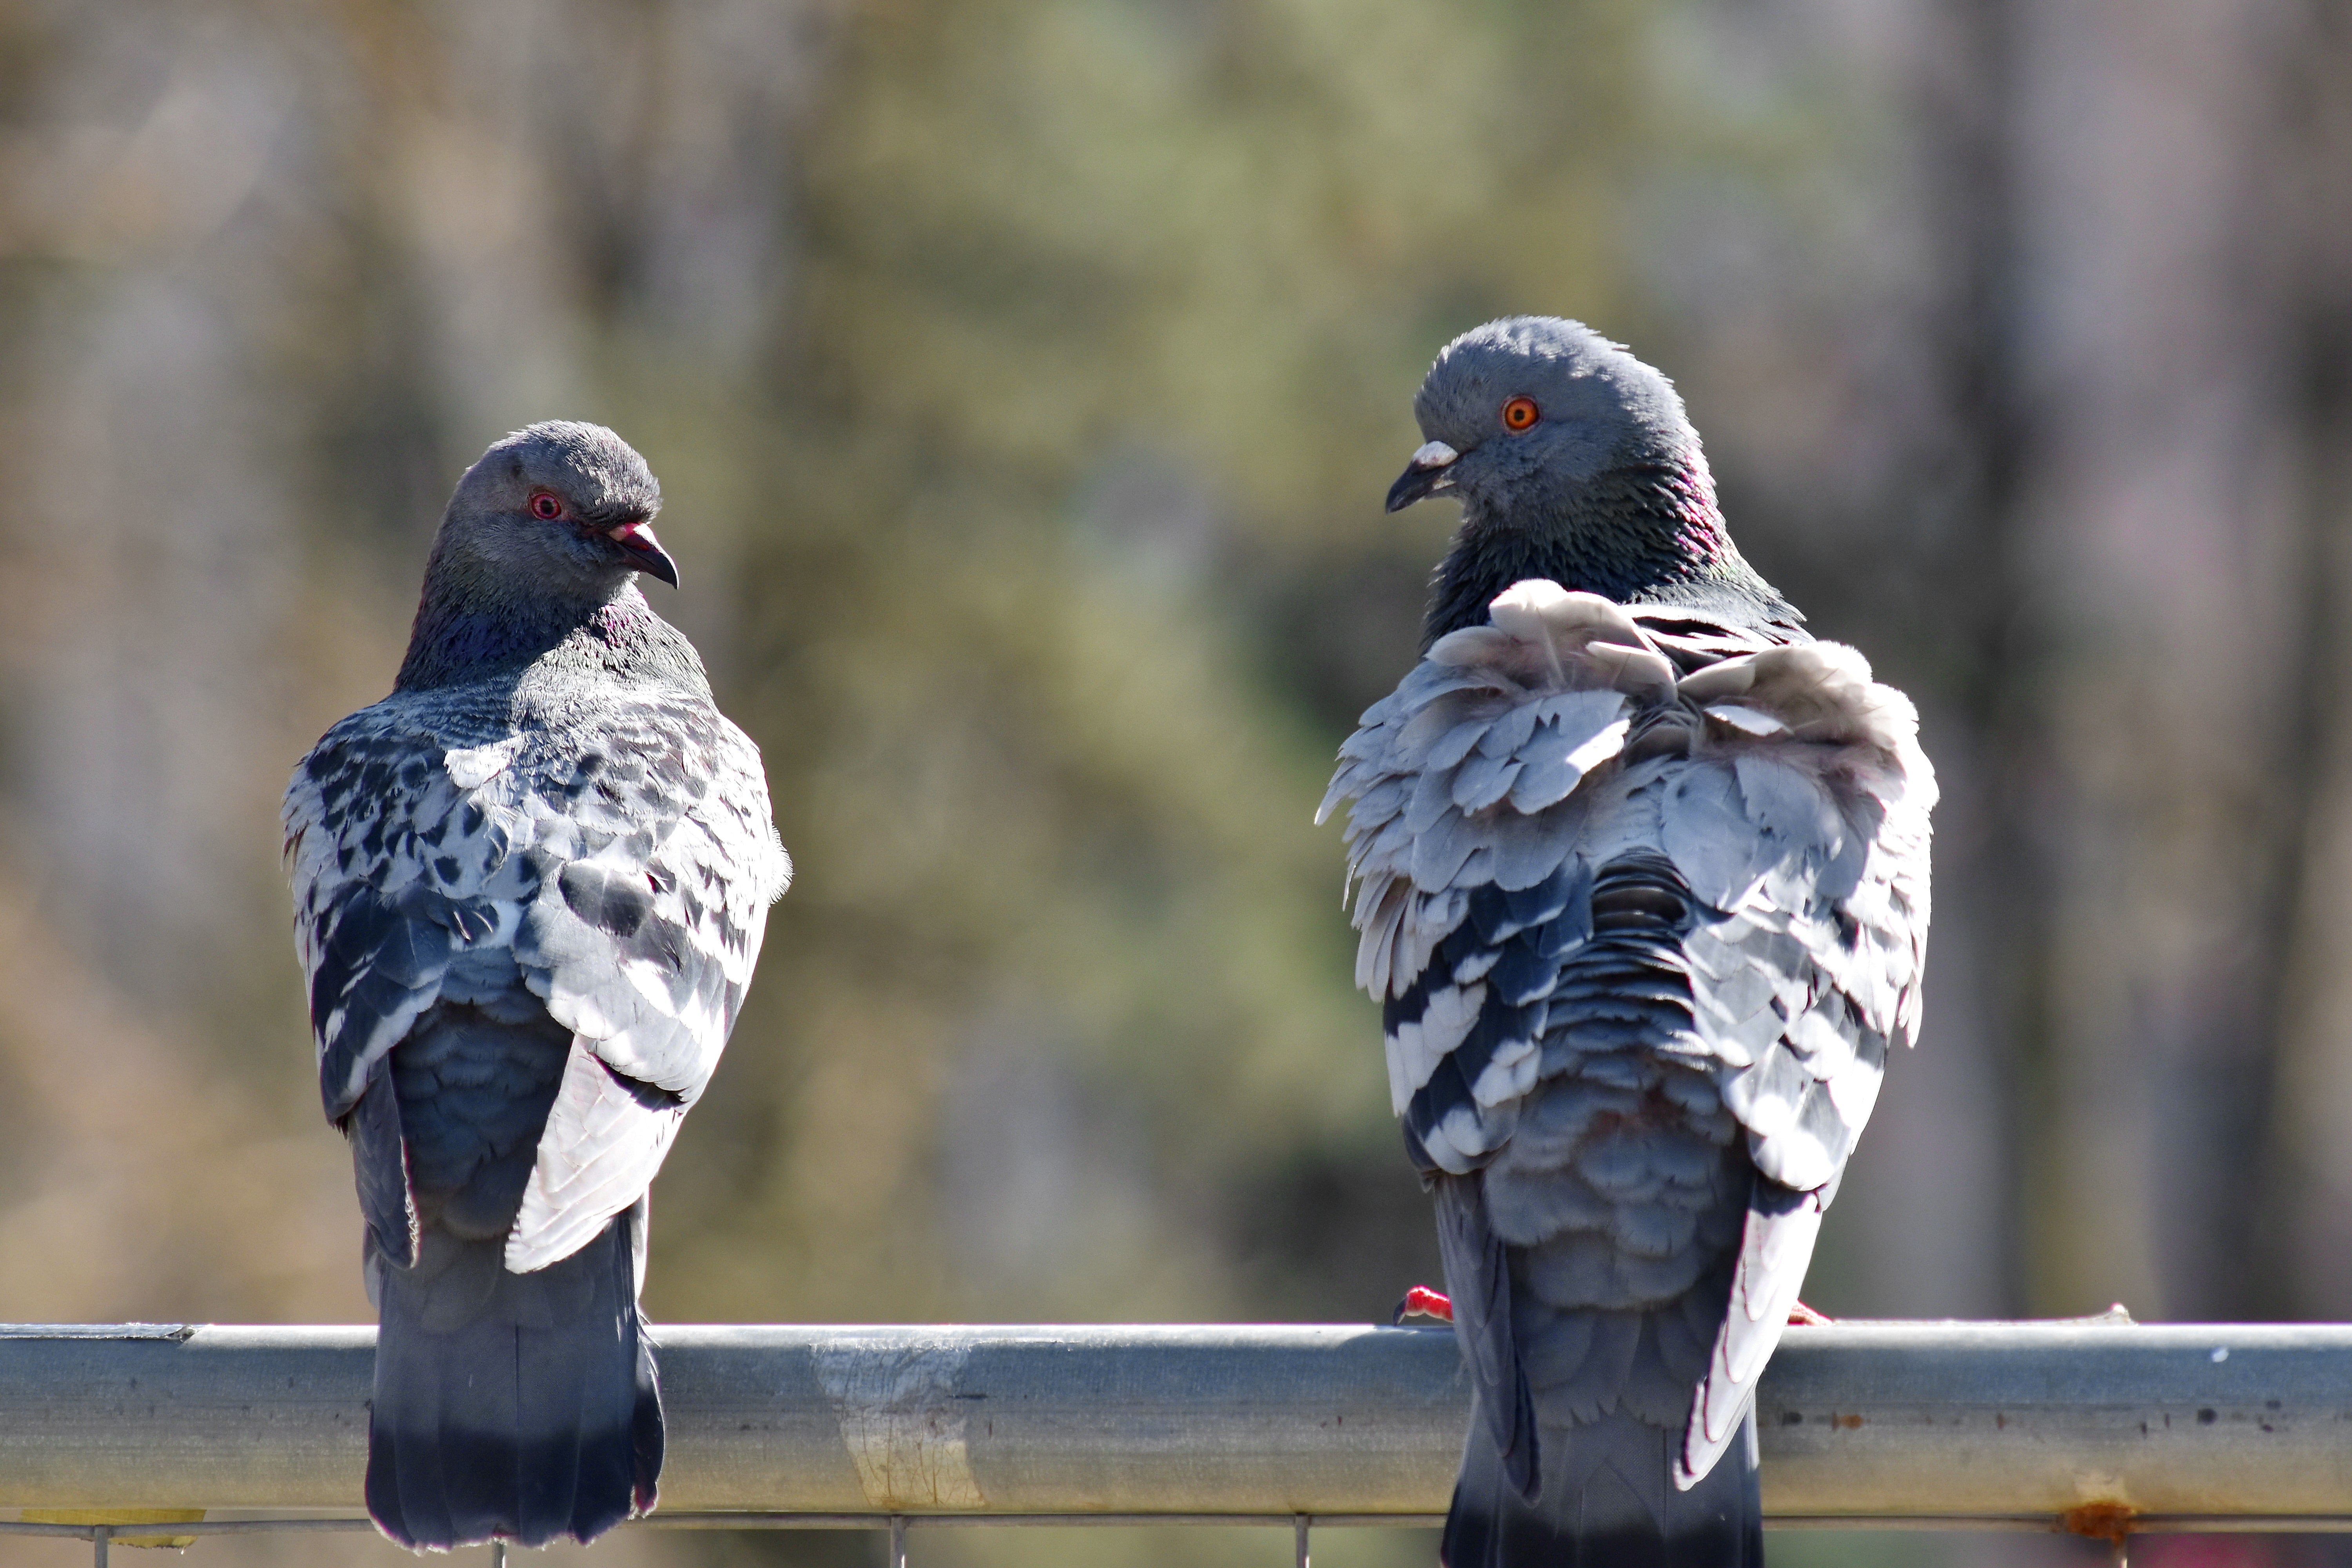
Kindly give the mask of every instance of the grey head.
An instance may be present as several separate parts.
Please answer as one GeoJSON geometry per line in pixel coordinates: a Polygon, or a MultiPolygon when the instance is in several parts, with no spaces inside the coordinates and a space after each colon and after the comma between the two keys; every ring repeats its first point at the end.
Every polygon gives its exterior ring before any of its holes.
{"type": "Polygon", "coordinates": [[[660,504],[659,487],[642,457],[608,428],[579,422],[550,420],[516,432],[492,445],[459,480],[434,542],[412,638],[396,686],[402,689],[436,686],[530,661],[590,635],[579,651],[608,661],[672,639],[634,584],[640,573],[677,586],[678,572],[649,526],[660,504]]]}
{"type": "Polygon", "coordinates": [[[519,594],[543,593],[558,598],[606,599],[639,572],[677,586],[677,570],[648,526],[660,507],[659,486],[642,457],[611,429],[574,421],[547,421],[516,432],[493,444],[460,479],[448,507],[434,552],[436,567],[486,578],[519,594]]]}
{"type": "Polygon", "coordinates": [[[1427,443],[1388,496],[1391,512],[1429,495],[1454,492],[1468,510],[1528,525],[1571,507],[1579,493],[1611,468],[1699,453],[1699,441],[1668,378],[1581,323],[1557,318],[1515,317],[1492,321],[1464,334],[1443,349],[1414,398],[1414,415],[1427,443]]]}
{"type": "Polygon", "coordinates": [[[1390,512],[1433,496],[1451,496],[1462,503],[1464,524],[1435,581],[1428,632],[1431,637],[1485,619],[1485,605],[1514,581],[1539,575],[1623,603],[1677,603],[1747,623],[1792,625],[1801,618],[1740,557],[1727,533],[1701,444],[1669,379],[1582,323],[1559,318],[1525,316],[1496,320],[1465,333],[1443,349],[1416,395],[1413,410],[1425,441],[1387,495],[1390,512]]]}

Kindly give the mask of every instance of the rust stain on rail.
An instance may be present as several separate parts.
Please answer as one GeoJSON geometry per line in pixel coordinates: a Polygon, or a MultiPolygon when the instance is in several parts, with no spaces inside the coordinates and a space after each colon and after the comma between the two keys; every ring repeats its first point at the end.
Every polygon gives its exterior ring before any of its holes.
{"type": "Polygon", "coordinates": [[[2059,1517],[2059,1526],[2065,1531],[2121,1546],[2131,1531],[2137,1510],[2121,1501],[2104,1500],[2086,1503],[2068,1510],[2059,1517]]]}

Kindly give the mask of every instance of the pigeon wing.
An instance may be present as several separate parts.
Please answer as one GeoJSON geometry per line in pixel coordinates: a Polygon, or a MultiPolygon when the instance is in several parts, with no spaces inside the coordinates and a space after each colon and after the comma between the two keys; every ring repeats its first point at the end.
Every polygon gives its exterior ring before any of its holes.
{"type": "Polygon", "coordinates": [[[540,892],[523,916],[514,943],[525,981],[575,1040],[507,1250],[507,1266],[521,1273],[565,1258],[644,1194],[685,1115],[714,1072],[758,957],[768,906],[787,886],[792,869],[772,826],[764,778],[752,742],[706,702],[640,703],[608,717],[593,746],[578,749],[523,805],[531,820],[540,892]]]}
{"type": "Polygon", "coordinates": [[[1877,1096],[1888,1047],[1916,1040],[1928,915],[1928,816],[1937,796],[1933,770],[1916,744],[1916,715],[1902,695],[1873,681],[1862,656],[1838,645],[1819,643],[1768,649],[1719,661],[1682,679],[1679,691],[1707,721],[1707,739],[1662,796],[1662,842],[1705,909],[1685,941],[1697,1032],[1714,1043],[1725,1101],[1742,1125],[1757,1175],[1732,1287],[1732,1300],[1692,1408],[1676,1481],[1694,1485],[1738,1436],[1762,1368],[1785,1329],[1825,1211],[1877,1096]]]}
{"type": "Polygon", "coordinates": [[[416,1257],[417,1218],[399,1110],[383,1063],[393,1048],[441,997],[452,970],[470,954],[510,942],[533,888],[525,868],[513,855],[516,814],[502,805],[494,782],[507,770],[517,745],[468,748],[444,743],[394,699],[338,722],[295,770],[284,803],[285,852],[293,886],[297,949],[307,984],[325,1114],[351,1134],[360,1200],[379,1248],[404,1267],[416,1257]]]}
{"type": "Polygon", "coordinates": [[[1654,835],[1654,815],[1626,784],[1654,770],[1626,768],[1623,754],[1673,694],[1673,670],[1621,609],[1601,598],[1528,582],[1496,601],[1494,624],[1444,637],[1347,743],[1324,813],[1349,800],[1350,873],[1358,879],[1359,982],[1381,1003],[1392,1098],[1412,1157],[1437,1191],[1439,1235],[1457,1333],[1478,1388],[1477,1406],[1512,1486],[1529,1500],[1538,1493],[1538,1436],[1503,1241],[1493,1227],[1484,1186],[1471,1176],[1499,1156],[1516,1131],[1521,1101],[1538,1079],[1549,988],[1564,960],[1591,934],[1593,865],[1613,849],[1654,835]]]}
{"type": "Polygon", "coordinates": [[[339,1123],[350,1115],[387,1052],[436,1000],[453,961],[474,946],[510,941],[532,889],[527,868],[513,856],[518,821],[495,787],[516,747],[462,748],[445,743],[389,700],[338,722],[296,769],[283,805],[286,858],[293,887],[297,950],[307,981],[324,1109],[339,1123]]]}
{"type": "Polygon", "coordinates": [[[1442,637],[1393,694],[1368,710],[1347,745],[1322,813],[1349,800],[1349,871],[1357,879],[1358,982],[1382,1004],[1392,1101],[1423,1170],[1460,1175],[1485,1167],[1513,1134],[1520,1099],[1536,1081],[1551,977],[1591,933],[1593,868],[1656,839],[1655,763],[1633,755],[1657,744],[1659,726],[1690,725],[1675,705],[1674,669],[1621,608],[1597,596],[1529,581],[1495,601],[1494,623],[1442,637]]]}
{"type": "Polygon", "coordinates": [[[1506,1252],[1488,1223],[1484,1196],[1475,1181],[1442,1174],[1435,1179],[1437,1228],[1456,1335],[1473,1377],[1477,1417],[1486,1423],[1508,1479],[1523,1497],[1533,1498],[1539,1492],[1538,1444],[1532,1394],[1512,1328],[1510,1283],[1506,1252]]]}

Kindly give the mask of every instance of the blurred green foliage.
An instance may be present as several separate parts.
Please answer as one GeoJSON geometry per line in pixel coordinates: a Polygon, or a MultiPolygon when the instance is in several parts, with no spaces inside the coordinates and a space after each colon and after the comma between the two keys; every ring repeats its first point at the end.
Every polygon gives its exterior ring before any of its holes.
{"type": "Polygon", "coordinates": [[[733,464],[751,601],[731,687],[771,755],[785,831],[808,869],[779,916],[728,1086],[772,1118],[775,1169],[733,1189],[687,1279],[773,1289],[779,1273],[828,1314],[1375,1314],[1410,1280],[1352,1265],[1351,1251],[1430,1267],[1426,1246],[1391,1236],[1416,1203],[1398,1163],[1337,900],[1334,835],[1308,824],[1337,736],[1412,658],[1413,594],[1443,520],[1382,521],[1378,488],[1413,442],[1405,397],[1468,299],[1597,294],[1605,163],[1573,148],[1621,92],[1623,39],[1604,10],[1569,24],[1472,5],[1368,17],[1350,6],[1077,3],[875,8],[844,16],[808,127],[795,300],[760,392],[770,411],[707,457],[733,464]],[[1051,1215],[978,1215],[961,1272],[936,1203],[940,1118],[963,1119],[961,1145],[1068,1140],[1068,1182],[1051,1215]],[[1573,31],[1577,111],[1517,126],[1491,79],[1532,30],[1573,31]],[[1520,188],[1520,247],[1460,244],[1501,183],[1520,188]],[[1345,1192],[1365,1223],[1331,1229],[1302,1188],[1345,1192]],[[863,1289],[841,1267],[843,1232],[878,1237],[863,1289]],[[1284,678],[1299,649],[1322,650],[1323,690],[1284,678]],[[1348,573],[1384,582],[1370,601],[1322,586],[1348,573]],[[751,1226],[767,1238],[754,1261],[732,1239],[751,1226]]]}

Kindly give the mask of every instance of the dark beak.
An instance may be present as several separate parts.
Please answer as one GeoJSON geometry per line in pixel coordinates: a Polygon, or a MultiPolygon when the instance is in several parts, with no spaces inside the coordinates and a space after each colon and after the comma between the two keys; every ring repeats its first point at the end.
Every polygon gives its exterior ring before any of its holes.
{"type": "Polygon", "coordinates": [[[1454,448],[1443,442],[1432,440],[1417,450],[1405,471],[1392,486],[1386,498],[1385,511],[1391,513],[1452,487],[1451,467],[1460,456],[1454,448]]]}
{"type": "Polygon", "coordinates": [[[678,584],[678,575],[675,563],[663,548],[648,524],[641,521],[625,523],[607,531],[606,537],[620,547],[633,569],[661,580],[675,589],[678,584]]]}

